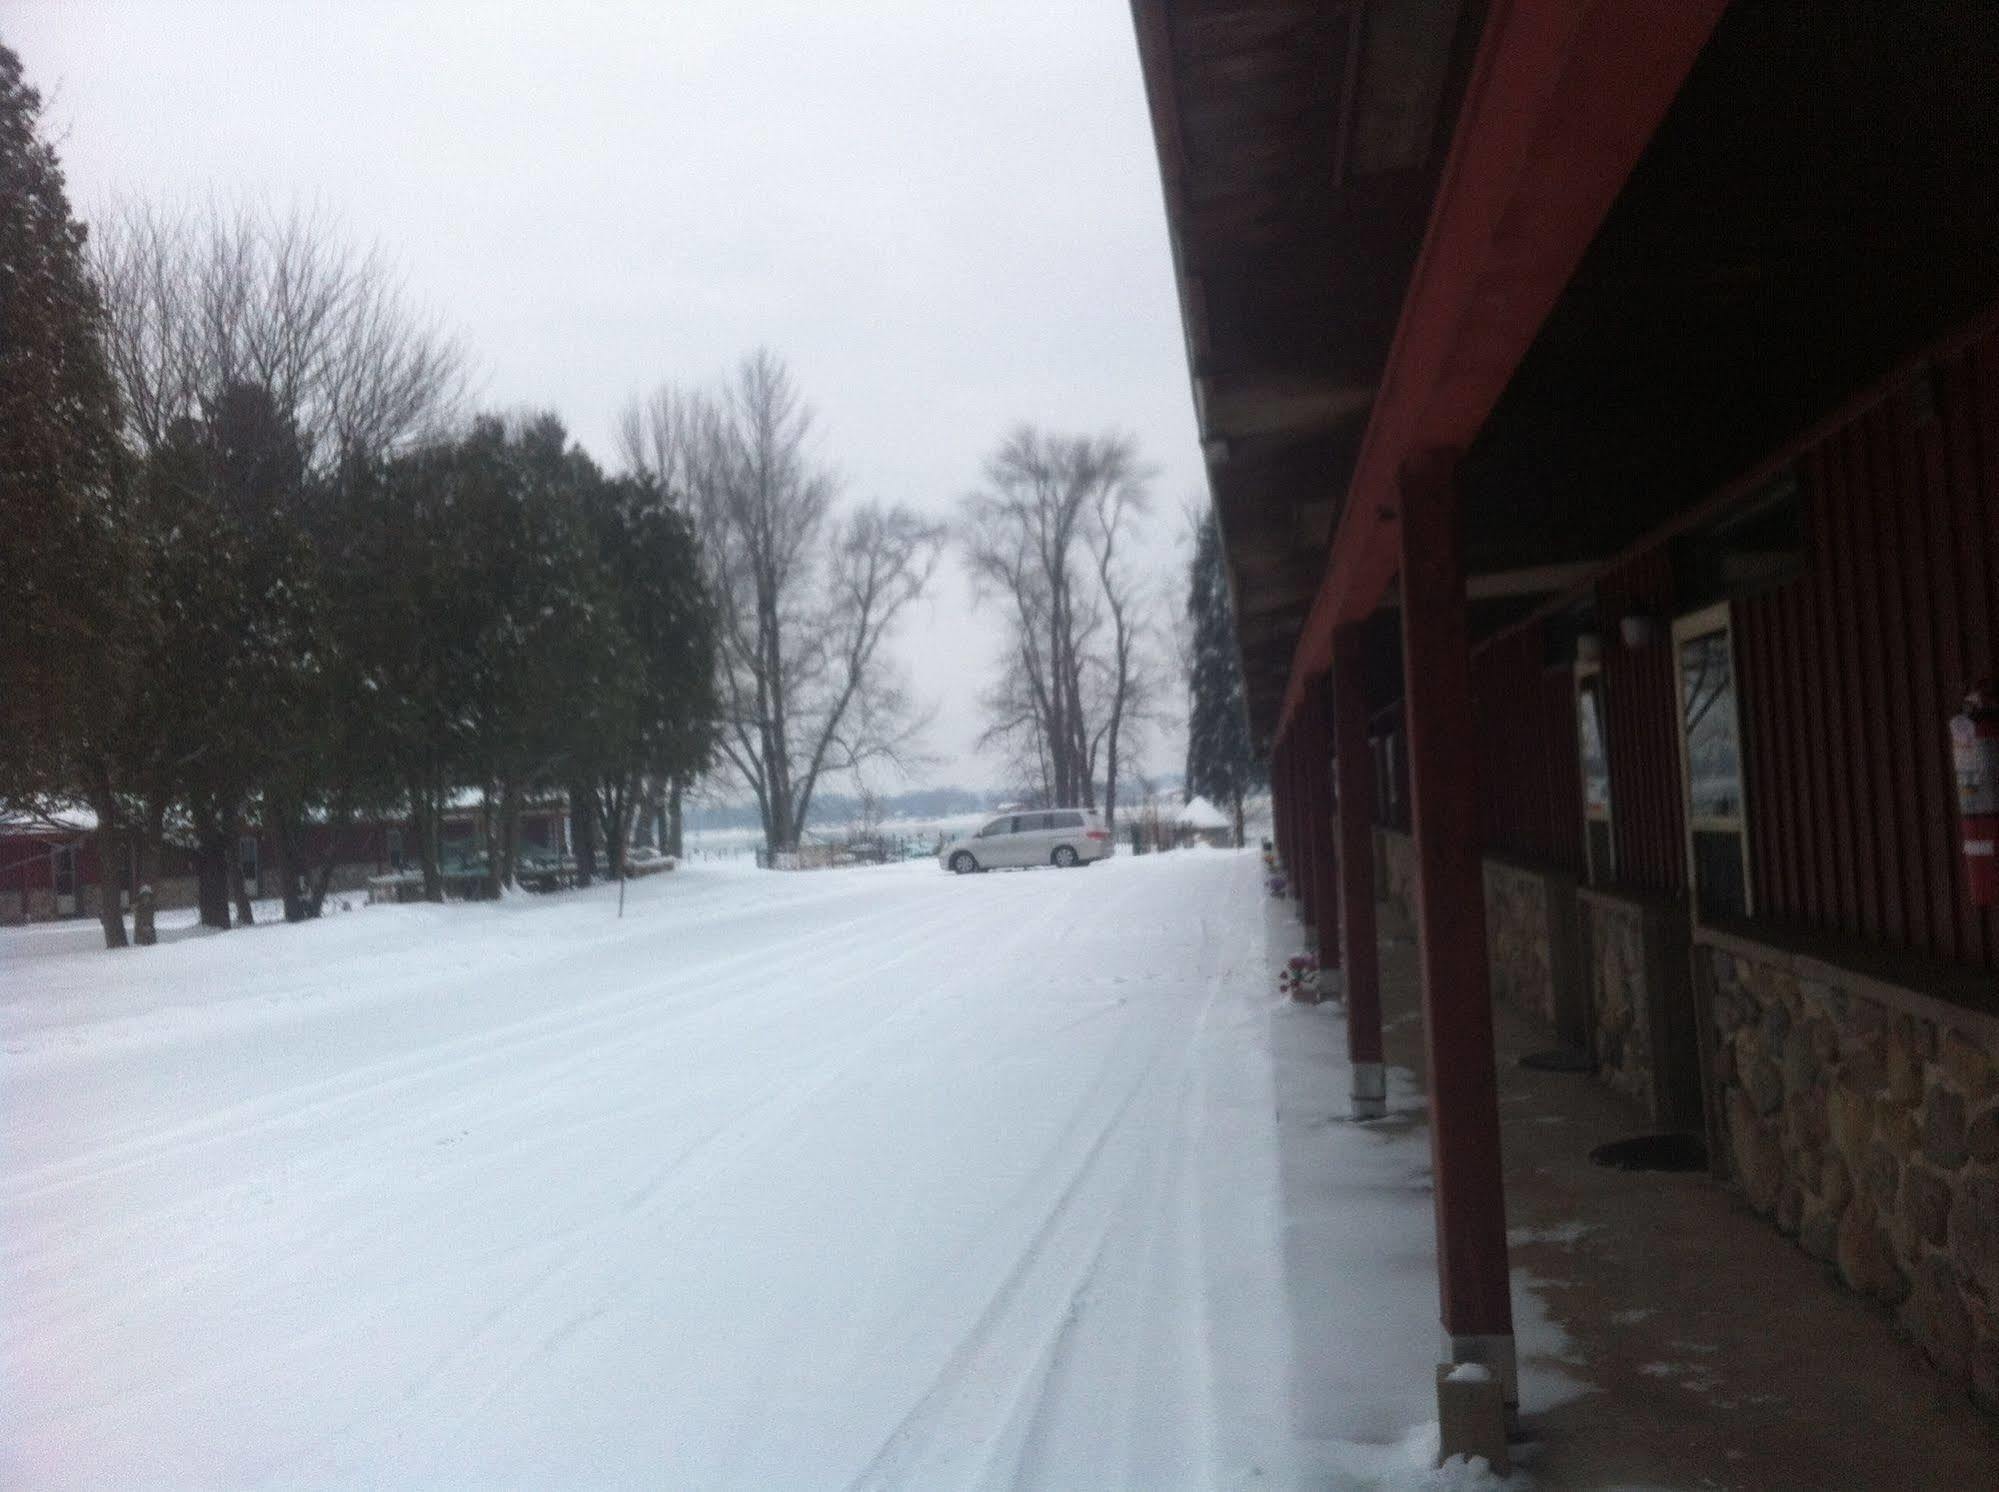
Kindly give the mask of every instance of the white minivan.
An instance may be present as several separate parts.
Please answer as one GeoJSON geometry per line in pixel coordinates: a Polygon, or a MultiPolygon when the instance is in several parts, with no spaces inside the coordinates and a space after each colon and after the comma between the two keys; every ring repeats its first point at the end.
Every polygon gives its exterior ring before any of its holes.
{"type": "Polygon", "coordinates": [[[976,833],[947,842],[938,853],[941,866],[959,874],[1002,868],[1049,865],[1065,868],[1111,857],[1115,846],[1097,811],[1077,808],[1002,813],[981,827],[976,833]]]}

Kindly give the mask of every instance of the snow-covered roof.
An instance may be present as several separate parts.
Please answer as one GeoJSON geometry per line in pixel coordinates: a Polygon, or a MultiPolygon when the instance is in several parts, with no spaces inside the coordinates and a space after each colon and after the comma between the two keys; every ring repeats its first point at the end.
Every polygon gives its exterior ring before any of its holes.
{"type": "Polygon", "coordinates": [[[0,813],[0,833],[59,835],[89,833],[98,827],[97,814],[87,806],[72,804],[56,804],[41,812],[16,811],[0,813]]]}
{"type": "Polygon", "coordinates": [[[1176,824],[1181,827],[1202,831],[1227,829],[1231,821],[1203,796],[1196,796],[1184,806],[1176,818],[1176,824]]]}

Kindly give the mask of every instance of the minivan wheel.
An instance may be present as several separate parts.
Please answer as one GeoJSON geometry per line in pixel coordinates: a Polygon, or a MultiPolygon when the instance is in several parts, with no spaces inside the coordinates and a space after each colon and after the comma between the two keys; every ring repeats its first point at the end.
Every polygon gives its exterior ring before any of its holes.
{"type": "Polygon", "coordinates": [[[1066,844],[1056,848],[1052,856],[1052,862],[1058,868],[1070,868],[1078,864],[1078,857],[1074,849],[1066,844]]]}
{"type": "Polygon", "coordinates": [[[959,851],[951,857],[950,866],[953,871],[960,875],[969,874],[977,869],[977,864],[973,856],[968,851],[959,851]]]}

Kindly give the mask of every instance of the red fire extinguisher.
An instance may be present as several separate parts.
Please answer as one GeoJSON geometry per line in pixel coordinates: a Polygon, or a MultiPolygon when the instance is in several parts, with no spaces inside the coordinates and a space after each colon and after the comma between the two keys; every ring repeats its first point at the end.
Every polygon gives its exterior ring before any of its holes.
{"type": "Polygon", "coordinates": [[[1969,899],[1977,906],[1999,905],[1999,701],[1989,680],[1972,689],[1965,698],[1964,711],[1950,721],[1953,757],[1958,794],[1961,837],[1969,899]]]}

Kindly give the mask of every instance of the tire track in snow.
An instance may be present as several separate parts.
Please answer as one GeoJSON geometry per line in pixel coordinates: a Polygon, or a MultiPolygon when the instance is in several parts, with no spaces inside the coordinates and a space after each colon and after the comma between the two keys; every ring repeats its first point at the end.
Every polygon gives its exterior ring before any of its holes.
{"type": "MultiPolygon", "coordinates": [[[[157,1366],[127,1390],[104,1378],[68,1406],[0,1416],[27,1438],[130,1447],[148,1431],[212,1481],[270,1478],[437,1484],[483,1474],[569,1484],[609,1467],[654,1486],[832,1480],[871,1457],[879,1482],[1162,1486],[1202,1474],[1205,1424],[1157,1437],[1189,1452],[1166,1476],[1137,1477],[1149,1426],[1202,1416],[1198,1313],[1148,1322],[1147,1311],[1199,1295],[1198,1248],[1190,1287],[1186,1129],[1199,1109],[1188,1067],[1215,988],[1196,902],[1221,884],[1187,864],[1084,877],[1027,877],[901,886],[862,938],[831,942],[860,921],[802,931],[738,989],[674,988],[638,1009],[629,983],[595,1001],[590,1014],[479,1064],[471,1038],[523,1034],[520,1020],[422,1049],[444,1055],[428,1081],[385,1091],[381,1109],[328,1108],[263,1147],[297,1146],[315,1172],[281,1197],[279,1220],[302,1247],[295,1265],[267,1222],[235,1279],[201,1264],[184,1301],[148,1313],[157,1366]],[[420,1163],[374,1204],[412,1244],[432,1230],[447,1246],[357,1249],[349,1199],[367,1164],[421,1139],[420,1163]],[[1130,1002],[1100,1003],[1099,960],[1139,947],[1130,1002]],[[849,1194],[907,1225],[872,1248],[839,1212],[849,1194]],[[186,1427],[225,1412],[260,1444],[197,1446],[186,1427]],[[775,1246],[726,1262],[733,1229],[776,1222],[775,1246]],[[477,1120],[471,1144],[432,1151],[430,1129],[477,1120]],[[944,1119],[923,1144],[899,1139],[901,1117],[944,1119]],[[681,1081],[672,1053],[695,1091],[681,1104],[654,1103],[655,1089],[681,1081]],[[222,1315],[230,1349],[186,1351],[222,1315]],[[886,1325],[913,1350],[868,1360],[886,1325]],[[306,1383],[314,1363],[357,1377],[332,1388],[306,1383]],[[260,1384],[291,1384],[283,1412],[259,1404],[260,1384]],[[853,1384],[844,1414],[807,1407],[853,1384]],[[654,1363],[676,1397],[645,1399],[654,1363]],[[896,1214],[898,1171],[912,1179],[911,1206],[896,1214]],[[844,956],[861,965],[829,977],[817,964],[844,956]],[[1127,1333],[1129,1350],[1108,1355],[1105,1333],[1127,1333]],[[977,1078],[953,1110],[958,1073],[977,1078]]],[[[673,947],[674,930],[557,950],[592,957],[582,987],[629,980],[648,946],[673,947]]],[[[56,1329],[43,1343],[86,1365],[113,1355],[121,1334],[108,1316],[93,1334],[56,1329]]],[[[48,1214],[78,1244],[102,1233],[101,1199],[82,1195],[48,1214]]],[[[205,1178],[231,1179],[244,1157],[212,1152],[198,1161],[205,1178]]],[[[99,1296],[123,1285],[124,1262],[83,1273],[99,1296]]],[[[795,927],[789,906],[765,911],[774,942],[795,927]]]]}
{"type": "MultiPolygon", "coordinates": [[[[847,1483],[850,1492],[904,1485],[1012,1486],[1015,1471],[1036,1454],[1044,1407],[1062,1375],[1063,1364],[1106,1254],[1122,1230],[1143,1225],[1129,1216],[1129,1203],[1166,1159],[1155,1118],[1184,1093],[1191,1043],[1182,1043],[1178,1062],[1162,1056],[1169,1043],[1165,1031],[1134,1027],[1134,1050],[1118,1049],[1106,1061],[1137,1060],[1136,1074],[1094,1126],[1079,1156],[1072,1141],[1087,1112],[1079,1109],[1036,1178],[1061,1165],[1063,1180],[980,1312],[940,1365],[925,1393],[890,1430],[871,1458],[847,1483]],[[982,1375],[995,1360],[1022,1364],[1005,1396],[994,1399],[982,1375]],[[976,1454],[970,1464],[956,1465],[966,1451],[976,1454]],[[946,1452],[943,1464],[933,1464],[940,1449],[946,1452]]],[[[1133,885],[1126,896],[1135,899],[1145,888],[1133,885]]]]}
{"type": "MultiPolygon", "coordinates": [[[[843,950],[871,945],[875,925],[908,918],[905,910],[874,914],[809,935],[774,965],[769,954],[751,953],[711,960],[675,977],[696,985],[687,995],[664,1005],[643,999],[650,982],[631,986],[641,1000],[633,1009],[536,1032],[431,1066],[336,1090],[315,1102],[176,1144],[163,1141],[154,1152],[4,1198],[7,1208],[63,1190],[168,1163],[189,1151],[237,1142],[266,1131],[308,1126],[342,1110],[448,1074],[461,1081],[439,1095],[441,1103],[416,1107],[402,1099],[372,1131],[358,1159],[352,1141],[337,1133],[291,1153],[290,1164],[311,1171],[315,1159],[332,1153],[353,1169],[385,1150],[400,1150],[475,1113],[493,1124],[540,1107],[546,1090],[608,1063],[621,1066],[633,1060],[632,1032],[642,1024],[655,1024],[654,1042],[670,1045],[679,1028],[667,1017],[694,1003],[699,1017],[752,998],[771,999],[760,984],[699,1005],[707,979],[717,967],[755,961],[763,975],[788,973],[843,950]],[[487,1065],[502,1063],[533,1047],[561,1041],[586,1028],[598,1032],[600,1038],[561,1061],[534,1068],[537,1085],[498,1107],[480,1079],[487,1065]]],[[[47,1325],[70,1325],[176,1291],[218,1262],[236,1259],[241,1240],[226,1235],[201,1253],[174,1253],[125,1282],[118,1301],[89,1302],[44,1316],[47,1325]]],[[[208,1199],[177,1196],[162,1208],[139,1212],[125,1206],[119,1220],[129,1233],[156,1232],[161,1221],[181,1213],[204,1214],[208,1199]]],[[[795,985],[772,1017],[781,1021],[792,1010],[818,1002],[833,985],[795,985]]],[[[11,1230],[13,1242],[0,1248],[11,1275],[21,1279],[31,1272],[33,1256],[17,1248],[20,1230],[11,1230]]],[[[782,1073],[756,1092],[775,1096],[791,1080],[782,1073]]],[[[556,1013],[494,1030],[547,1026],[556,1013]]],[[[290,1091],[309,1091],[339,1084],[338,1077],[290,1091]]],[[[955,920],[937,938],[977,915],[970,911],[955,920]]],[[[298,1239],[301,1250],[324,1240],[298,1239]]],[[[553,1137],[538,1135],[538,1144],[552,1144],[553,1137]]]]}
{"type": "MultiPolygon", "coordinates": [[[[187,1280],[200,1277],[217,1259],[236,1260],[241,1240],[225,1236],[211,1249],[193,1256],[182,1253],[149,1276],[126,1281],[117,1300],[89,1303],[76,1312],[41,1313],[45,1326],[69,1326],[107,1313],[122,1314],[144,1300],[177,1293],[187,1280]]],[[[850,985],[949,940],[967,923],[983,920],[986,910],[971,906],[946,923],[920,922],[924,934],[899,953],[811,986],[797,986],[770,1018],[782,1023],[792,1009],[820,1003],[850,985]]],[[[700,1136],[652,1174],[641,1191],[656,1191],[670,1174],[700,1158],[701,1153],[746,1123],[749,1117],[792,1092],[799,1084],[799,1074],[785,1069],[745,1097],[727,1122],[700,1136]]],[[[553,1283],[606,1232],[607,1219],[599,1218],[570,1227],[550,1241],[561,1253],[506,1303],[483,1317],[472,1335],[487,1333],[519,1305],[553,1283]]],[[[811,935],[792,946],[795,953],[775,967],[775,973],[822,959],[834,950],[875,945],[870,929],[883,922],[909,923],[907,907],[870,915],[811,935]],[[837,935],[841,938],[832,951],[826,945],[837,935]]],[[[635,1059],[632,1044],[618,1032],[555,1067],[535,1068],[537,1093],[565,1074],[573,1080],[586,1067],[610,1063],[627,1067],[635,1059]]],[[[432,1134],[439,1123],[435,1109],[397,1110],[390,1124],[371,1135],[371,1148],[400,1136],[432,1134]]],[[[179,1387],[194,1387],[240,1373],[240,1363],[219,1361],[209,1371],[183,1379],[179,1387]]],[[[753,953],[703,964],[684,977],[705,976],[717,963],[758,962],[765,974],[774,971],[769,954],[753,953]]],[[[446,1094],[462,1107],[491,1101],[470,1073],[467,1084],[446,1094]]],[[[906,1007],[898,1005],[851,1042],[856,1051],[882,1027],[900,1018],[906,1007]]],[[[718,1010],[764,992],[760,987],[702,1008],[718,1010]]],[[[535,1108],[537,1098],[518,1099],[495,1113],[516,1113],[535,1108]]],[[[335,1107],[330,1099],[290,1117],[303,1118],[335,1107]]],[[[641,1209],[649,1198],[635,1194],[625,1202],[625,1213],[641,1209]]],[[[337,1138],[314,1148],[344,1154],[348,1146],[337,1138]]],[[[147,1227],[149,1218],[135,1214],[122,1220],[134,1228],[147,1227]]],[[[313,1257],[312,1240],[301,1240],[300,1257],[313,1257]]],[[[809,1071],[816,1072],[840,1060],[837,1056],[822,1060],[809,1071]]],[[[463,1059],[440,1068],[456,1072],[469,1066],[463,1059]]],[[[671,1039],[675,1030],[670,1023],[661,1026],[664,1039],[671,1039]]],[[[801,1090],[800,1105],[809,1100],[813,1092],[801,1090]]],[[[298,1158],[308,1160],[314,1150],[306,1150],[298,1158]]],[[[528,1043],[512,1043],[508,1052],[528,1043]]]]}
{"type": "MultiPolygon", "coordinates": [[[[1203,1295],[1196,1182],[1183,1141],[1197,1110],[1197,1053],[1225,975],[1203,918],[1197,936],[1203,997],[1191,1029],[1177,1046],[1162,1037],[1151,1045],[1137,1077],[1105,1120],[982,1312],[939,1369],[930,1386],[847,1485],[850,1492],[902,1486],[999,1488],[1051,1485],[1078,1473],[1051,1441],[1051,1419],[1074,1414],[1070,1392],[1085,1337],[1098,1344],[1110,1327],[1100,1316],[1118,1317],[1115,1380],[1090,1380],[1092,1451],[1116,1450],[1120,1485],[1160,1485],[1157,1466],[1132,1476],[1130,1435],[1140,1380],[1177,1366],[1180,1402],[1207,1404],[1210,1385],[1200,1316],[1171,1328],[1173,1352],[1136,1351],[1137,1339],[1157,1329],[1156,1298],[1203,1295]],[[1130,1278],[1119,1279],[1123,1309],[1107,1308],[1096,1290],[1107,1255],[1136,1238],[1150,1292],[1140,1299],[1130,1278]],[[1020,1364],[1010,1386],[996,1398],[987,1375],[994,1361],[1020,1364]],[[1116,1399],[1119,1412],[1105,1415],[1105,1400],[1116,1399]],[[1115,1155],[1122,1139],[1134,1154],[1115,1155]]],[[[1183,1462],[1174,1462],[1173,1481],[1198,1481],[1183,1462]]]]}
{"type": "MultiPolygon", "coordinates": [[[[18,1173],[0,1191],[0,1206],[34,1200],[60,1190],[130,1172],[191,1148],[230,1141],[320,1116],[343,1105],[381,1097],[403,1086],[484,1063],[510,1059],[534,1047],[601,1030],[613,1042],[625,1025],[648,1026],[661,1014],[688,1004],[705,1011],[726,1002],[768,995],[764,989],[746,989],[703,1003],[704,982],[742,965],[761,965],[764,975],[809,966],[829,952],[823,945],[837,940],[836,948],[860,947],[869,940],[868,927],[908,917],[900,909],[880,912],[829,927],[803,945],[789,944],[773,970],[771,954],[753,949],[719,956],[675,973],[671,983],[694,986],[664,1007],[651,999],[659,984],[657,976],[632,978],[612,993],[383,1058],[302,1084],[276,1089],[176,1126],[95,1148],[18,1173]]],[[[549,960],[568,960],[573,951],[566,949],[549,960]]]]}
{"type": "MultiPolygon", "coordinates": [[[[788,1075],[769,1085],[770,1098],[756,1106],[762,1120],[739,1137],[739,1144],[724,1155],[713,1151],[713,1134],[700,1147],[702,1160],[711,1171],[748,1154],[759,1142],[789,1133],[790,1120],[851,1069],[885,1031],[916,1009],[952,997],[948,991],[925,991],[891,1011],[813,1071],[807,1088],[788,1075]],[[770,1104],[783,1095],[794,1095],[796,1100],[774,1115],[770,1104]]],[[[643,1188],[635,1204],[601,1228],[589,1228],[589,1243],[567,1251],[556,1267],[544,1272],[449,1354],[447,1362],[419,1392],[431,1398],[444,1389],[441,1379],[450,1366],[484,1347],[502,1322],[509,1319],[573,1270],[585,1252],[604,1253],[602,1244],[650,1216],[667,1197],[666,1184],[687,1162],[676,1160],[643,1188]]],[[[973,903],[945,929],[930,929],[893,954],[837,981],[842,984],[876,976],[883,969],[903,962],[938,943],[949,943],[957,930],[969,924],[989,921],[1009,908],[984,901],[973,903]]],[[[531,1365],[545,1355],[549,1340],[568,1336],[577,1323],[560,1325],[536,1346],[512,1352],[507,1365],[479,1396],[472,1408],[453,1418],[462,1423],[482,1413],[531,1365]]],[[[1060,940],[1058,931],[1017,921],[1009,925],[1009,936],[998,944],[981,943],[983,951],[998,954],[1035,942],[1050,944],[1060,940]]],[[[1066,921],[1072,923],[1080,912],[1101,916],[1103,906],[1070,903],[1066,921]]],[[[609,1286],[621,1289],[639,1270],[637,1266],[619,1271],[609,1286]]],[[[721,1133],[746,1129],[742,1113],[720,1128],[721,1133]]],[[[415,1411],[408,1405],[395,1418],[400,1423],[415,1411]]]]}
{"type": "MultiPolygon", "coordinates": [[[[555,1327],[528,1322],[513,1330],[506,1330],[551,1289],[597,1259],[630,1261],[634,1252],[614,1246],[641,1227],[670,1200],[686,1200],[688,1173],[697,1169],[713,1175],[752,1152],[760,1144],[789,1132],[792,1122],[862,1059],[886,1030],[906,1018],[913,1009],[945,996],[939,991],[919,991],[883,1015],[802,1076],[789,1072],[768,1083],[758,1096],[649,1175],[618,1212],[579,1226],[559,1257],[481,1321],[429,1369],[386,1425],[387,1432],[420,1416],[429,1402],[441,1398],[470,1404],[450,1417],[457,1424],[477,1418],[532,1366],[593,1317],[648,1266],[634,1262],[612,1267],[595,1283],[587,1309],[568,1313],[555,1327]],[[503,1364],[495,1370],[489,1362],[496,1353],[503,1364]],[[469,1374],[477,1388],[457,1381],[469,1374]]],[[[905,942],[895,953],[827,983],[812,999],[883,972],[952,939],[960,928],[989,918],[990,908],[972,908],[941,928],[933,927],[905,942]]]]}

